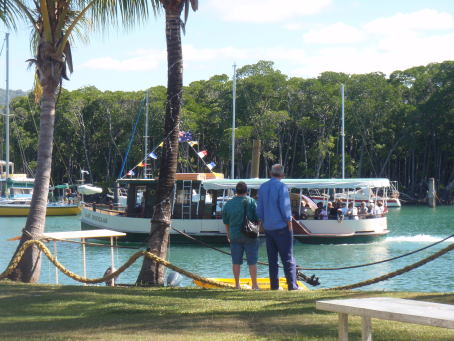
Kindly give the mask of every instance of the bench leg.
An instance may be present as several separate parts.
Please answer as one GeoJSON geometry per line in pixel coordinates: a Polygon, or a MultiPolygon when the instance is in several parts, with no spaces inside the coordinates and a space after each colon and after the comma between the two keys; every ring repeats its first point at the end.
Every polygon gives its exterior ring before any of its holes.
{"type": "Polygon", "coordinates": [[[372,328],[371,319],[372,318],[363,316],[362,319],[362,341],[372,341],[372,328]]]}
{"type": "Polygon", "coordinates": [[[339,313],[338,316],[339,324],[338,329],[338,333],[339,341],[348,341],[348,314],[343,313],[339,313]]]}

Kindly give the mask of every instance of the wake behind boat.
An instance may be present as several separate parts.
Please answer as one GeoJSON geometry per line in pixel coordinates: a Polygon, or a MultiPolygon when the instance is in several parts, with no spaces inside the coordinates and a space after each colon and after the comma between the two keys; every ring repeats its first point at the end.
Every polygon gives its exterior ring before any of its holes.
{"type": "MultiPolygon", "coordinates": [[[[312,218],[305,219],[303,203],[308,199],[306,195],[311,189],[335,190],[355,190],[366,187],[376,189],[390,187],[389,179],[283,179],[291,192],[294,235],[295,239],[307,243],[338,243],[367,242],[388,234],[386,214],[369,215],[361,219],[332,219],[320,220],[312,218]]],[[[206,179],[206,173],[196,173],[192,174],[178,174],[173,193],[172,204],[172,227],[198,239],[210,242],[226,242],[225,227],[221,219],[223,206],[233,195],[233,191],[238,181],[244,181],[248,186],[252,197],[256,196],[258,188],[269,179],[206,179]]],[[[119,179],[119,186],[127,186],[127,206],[123,208],[116,208],[112,205],[108,206],[94,205],[82,207],[81,223],[82,229],[106,228],[127,233],[127,240],[145,242],[150,230],[150,220],[155,202],[155,193],[157,186],[157,179],[119,179]]],[[[170,233],[172,242],[189,242],[188,238],[173,229],[170,233]]]]}

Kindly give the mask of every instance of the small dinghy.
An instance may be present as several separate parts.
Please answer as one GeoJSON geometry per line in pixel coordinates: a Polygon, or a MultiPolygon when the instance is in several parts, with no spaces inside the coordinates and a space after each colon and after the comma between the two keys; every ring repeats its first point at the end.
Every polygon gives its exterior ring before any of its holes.
{"type": "MultiPolygon", "coordinates": [[[[269,278],[258,278],[257,280],[259,288],[262,290],[270,290],[270,283],[269,278]]],[[[240,278],[240,285],[242,289],[252,289],[252,282],[250,278],[240,278]]],[[[232,278],[207,278],[209,279],[218,282],[230,284],[234,286],[236,281],[232,278]]],[[[204,288],[217,288],[216,286],[196,280],[192,281],[198,286],[204,288]]],[[[285,278],[279,278],[279,284],[281,289],[287,290],[288,288],[287,283],[285,278]]],[[[306,291],[310,291],[301,281],[297,281],[299,287],[306,291]]]]}

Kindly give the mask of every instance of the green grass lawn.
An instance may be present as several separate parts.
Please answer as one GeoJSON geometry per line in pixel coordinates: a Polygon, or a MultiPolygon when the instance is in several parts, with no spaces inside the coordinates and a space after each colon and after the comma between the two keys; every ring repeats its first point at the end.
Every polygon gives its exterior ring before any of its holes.
{"type": "MultiPolygon", "coordinates": [[[[391,292],[346,291],[340,292],[312,292],[208,290],[193,288],[135,288],[80,286],[28,285],[1,281],[0,286],[0,340],[228,340],[337,340],[337,314],[315,310],[315,300],[353,297],[388,296],[454,304],[454,294],[391,292]]],[[[373,319],[373,340],[428,340],[433,341],[454,340],[454,330],[377,320],[373,319]]],[[[360,340],[360,317],[350,317],[351,340],[360,340]]]]}

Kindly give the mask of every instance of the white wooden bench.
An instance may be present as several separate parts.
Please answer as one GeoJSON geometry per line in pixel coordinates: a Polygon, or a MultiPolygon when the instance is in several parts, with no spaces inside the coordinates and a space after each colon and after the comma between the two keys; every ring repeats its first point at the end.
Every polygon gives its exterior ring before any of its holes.
{"type": "Polygon", "coordinates": [[[371,298],[345,299],[320,301],[316,301],[316,309],[337,312],[339,317],[339,329],[338,333],[340,341],[348,341],[348,314],[361,316],[362,320],[362,341],[372,341],[372,331],[371,318],[403,322],[447,328],[454,329],[454,305],[436,303],[386,297],[375,297],[371,298]]]}

